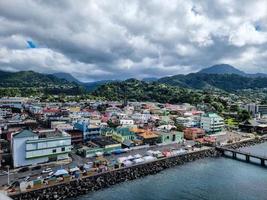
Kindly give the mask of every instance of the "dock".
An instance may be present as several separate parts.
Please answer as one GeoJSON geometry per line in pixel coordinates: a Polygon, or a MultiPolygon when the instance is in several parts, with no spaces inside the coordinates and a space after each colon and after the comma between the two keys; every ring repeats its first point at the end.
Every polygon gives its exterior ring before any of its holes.
{"type": "Polygon", "coordinates": [[[239,155],[241,155],[245,156],[245,161],[249,163],[251,162],[251,158],[258,159],[260,161],[260,165],[262,166],[266,166],[266,162],[267,158],[266,156],[255,155],[250,153],[235,149],[232,149],[224,147],[216,147],[216,150],[222,153],[223,157],[224,156],[230,157],[237,160],[242,160],[236,156],[239,155]],[[227,152],[230,152],[232,156],[226,155],[227,152]]]}

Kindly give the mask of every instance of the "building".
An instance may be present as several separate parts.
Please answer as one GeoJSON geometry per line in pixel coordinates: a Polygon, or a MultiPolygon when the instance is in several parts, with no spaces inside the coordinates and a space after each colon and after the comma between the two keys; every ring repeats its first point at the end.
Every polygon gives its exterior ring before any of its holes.
{"type": "Polygon", "coordinates": [[[255,132],[259,134],[267,134],[267,124],[263,124],[258,122],[255,120],[246,120],[246,121],[240,124],[239,123],[239,128],[240,128],[242,132],[253,133],[255,132]]]}
{"type": "Polygon", "coordinates": [[[83,132],[79,130],[71,129],[73,130],[66,130],[66,131],[71,137],[71,144],[74,145],[82,144],[83,142],[83,132]]]}
{"type": "Polygon", "coordinates": [[[126,140],[135,140],[136,138],[136,136],[134,132],[133,132],[128,128],[117,128],[115,132],[112,134],[112,138],[118,142],[122,143],[126,140]]]}
{"type": "Polygon", "coordinates": [[[74,128],[83,132],[83,138],[85,142],[89,141],[96,137],[100,136],[100,128],[99,126],[95,126],[91,125],[90,124],[88,120],[81,120],[79,121],[74,124],[74,128]]]}
{"type": "Polygon", "coordinates": [[[110,153],[116,150],[121,149],[121,144],[109,137],[99,137],[92,139],[92,143],[96,144],[98,146],[103,149],[103,152],[110,153]]]}
{"type": "Polygon", "coordinates": [[[224,126],[224,122],[223,118],[218,115],[215,113],[207,113],[201,116],[201,128],[205,130],[208,134],[212,134],[217,133],[223,131],[224,126]]]}
{"type": "Polygon", "coordinates": [[[28,99],[26,98],[17,97],[13,97],[7,98],[4,97],[0,99],[0,105],[6,107],[21,109],[23,108],[23,104],[25,104],[26,103],[28,99]]]}
{"type": "Polygon", "coordinates": [[[205,136],[205,131],[203,129],[197,128],[185,128],[187,129],[183,130],[184,134],[184,138],[190,140],[194,140],[198,138],[201,138],[205,136]]]}
{"type": "Polygon", "coordinates": [[[131,131],[135,133],[137,135],[137,139],[140,139],[141,140],[143,144],[155,145],[157,143],[159,139],[159,135],[154,132],[155,131],[148,130],[137,128],[132,128],[131,131]]]}
{"type": "Polygon", "coordinates": [[[77,150],[77,153],[83,157],[88,158],[94,157],[98,154],[96,153],[104,153],[103,148],[102,148],[95,144],[90,144],[90,145],[82,147],[82,148],[77,150]]]}
{"type": "Polygon", "coordinates": [[[144,113],[135,113],[131,115],[131,118],[135,120],[136,121],[143,123],[147,123],[148,121],[151,117],[151,116],[150,112],[146,111],[142,112],[144,113]]]}
{"type": "Polygon", "coordinates": [[[33,132],[29,130],[24,130],[17,133],[13,134],[12,139],[12,148],[13,164],[15,168],[18,167],[37,164],[52,161],[61,160],[69,158],[68,154],[71,152],[71,137],[66,132],[62,132],[50,130],[46,131],[33,132]]]}
{"type": "Polygon", "coordinates": [[[267,115],[267,105],[257,105],[257,113],[261,114],[259,115],[262,116],[267,115]]]}
{"type": "Polygon", "coordinates": [[[184,138],[184,136],[183,132],[176,131],[172,130],[168,131],[169,130],[163,130],[156,133],[159,135],[159,142],[164,144],[175,143],[179,143],[183,142],[184,138]]]}
{"type": "Polygon", "coordinates": [[[253,116],[255,116],[256,115],[258,111],[257,110],[257,105],[254,103],[249,103],[251,104],[247,104],[242,107],[242,108],[246,110],[253,116]]]}
{"type": "Polygon", "coordinates": [[[134,125],[134,120],[130,119],[120,119],[120,125],[124,127],[130,127],[134,125]]]}

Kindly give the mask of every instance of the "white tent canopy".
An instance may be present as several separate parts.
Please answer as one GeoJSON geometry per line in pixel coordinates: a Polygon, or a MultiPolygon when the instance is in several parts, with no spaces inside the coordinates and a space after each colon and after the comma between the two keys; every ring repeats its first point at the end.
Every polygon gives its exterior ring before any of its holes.
{"type": "Polygon", "coordinates": [[[68,174],[68,171],[64,169],[60,169],[56,171],[54,175],[56,176],[65,175],[63,174],[68,174]]]}
{"type": "Polygon", "coordinates": [[[73,167],[75,168],[72,168],[68,171],[73,172],[81,170],[77,167],[73,167]]]}

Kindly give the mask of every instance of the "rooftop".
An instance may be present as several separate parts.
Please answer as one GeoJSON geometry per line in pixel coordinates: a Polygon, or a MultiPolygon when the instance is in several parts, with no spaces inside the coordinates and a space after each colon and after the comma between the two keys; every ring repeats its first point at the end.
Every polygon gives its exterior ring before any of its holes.
{"type": "Polygon", "coordinates": [[[109,145],[117,144],[119,143],[113,140],[109,137],[98,137],[93,139],[92,138],[92,142],[100,146],[101,147],[103,147],[109,145]]]}
{"type": "Polygon", "coordinates": [[[33,137],[38,135],[36,134],[30,130],[23,130],[13,135],[13,138],[18,138],[33,137]]]}

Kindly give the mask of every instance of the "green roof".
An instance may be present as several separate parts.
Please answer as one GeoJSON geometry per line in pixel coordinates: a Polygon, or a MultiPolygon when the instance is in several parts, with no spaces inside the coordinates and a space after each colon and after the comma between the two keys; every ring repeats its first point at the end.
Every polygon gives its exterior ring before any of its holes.
{"type": "Polygon", "coordinates": [[[36,134],[29,130],[24,130],[20,132],[15,134],[13,137],[14,138],[20,138],[31,137],[38,136],[36,134]]]}
{"type": "Polygon", "coordinates": [[[130,131],[130,129],[128,128],[117,128],[116,133],[117,131],[117,134],[124,136],[136,135],[135,134],[135,133],[130,131]]]}
{"type": "Polygon", "coordinates": [[[204,117],[217,118],[222,118],[220,116],[215,113],[207,113],[202,116],[204,117]]]}

